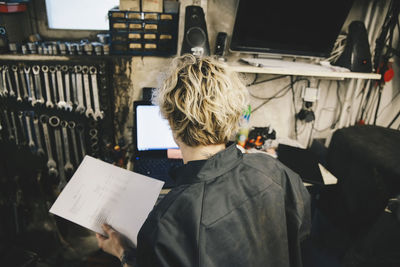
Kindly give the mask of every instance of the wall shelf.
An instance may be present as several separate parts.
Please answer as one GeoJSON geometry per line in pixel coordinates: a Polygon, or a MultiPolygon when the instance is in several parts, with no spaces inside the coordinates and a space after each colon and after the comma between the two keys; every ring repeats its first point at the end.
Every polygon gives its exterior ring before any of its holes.
{"type": "Polygon", "coordinates": [[[305,76],[322,78],[335,79],[340,79],[351,78],[362,79],[381,80],[381,74],[371,73],[347,72],[329,71],[309,70],[290,68],[262,67],[258,67],[236,61],[232,61],[228,59],[227,63],[232,71],[246,73],[276,74],[284,75],[305,76]]]}

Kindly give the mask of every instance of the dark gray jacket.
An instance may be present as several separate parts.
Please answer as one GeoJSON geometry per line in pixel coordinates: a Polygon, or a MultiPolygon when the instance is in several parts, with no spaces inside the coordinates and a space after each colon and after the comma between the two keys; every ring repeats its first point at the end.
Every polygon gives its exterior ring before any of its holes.
{"type": "Polygon", "coordinates": [[[267,266],[275,267],[292,266],[301,266],[300,242],[310,233],[310,197],[299,176],[275,159],[265,154],[243,154],[233,145],[206,160],[190,162],[179,168],[175,174],[178,186],[172,190],[152,211],[138,234],[137,263],[139,267],[156,266],[170,267],[191,266],[207,267],[240,266],[250,267],[267,266]]]}

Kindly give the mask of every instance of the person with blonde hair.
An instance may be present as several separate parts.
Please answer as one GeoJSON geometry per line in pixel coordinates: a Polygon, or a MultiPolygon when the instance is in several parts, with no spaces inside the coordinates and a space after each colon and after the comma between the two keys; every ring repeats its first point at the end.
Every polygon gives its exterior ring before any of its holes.
{"type": "Polygon", "coordinates": [[[162,116],[168,120],[176,142],[181,149],[184,165],[173,171],[172,175],[177,185],[155,206],[142,227],[138,236],[137,248],[129,248],[121,235],[108,225],[103,226],[108,238],[97,234],[98,244],[104,251],[120,258],[123,266],[145,267],[150,266],[174,267],[187,266],[212,267],[231,266],[274,266],[302,266],[300,249],[302,240],[310,233],[310,197],[299,176],[271,156],[259,153],[253,154],[244,154],[233,144],[226,146],[236,135],[241,117],[248,104],[248,95],[245,87],[234,72],[229,71],[224,64],[208,57],[200,58],[187,54],[174,59],[171,71],[161,87],[154,93],[153,102],[159,106],[162,116]]]}

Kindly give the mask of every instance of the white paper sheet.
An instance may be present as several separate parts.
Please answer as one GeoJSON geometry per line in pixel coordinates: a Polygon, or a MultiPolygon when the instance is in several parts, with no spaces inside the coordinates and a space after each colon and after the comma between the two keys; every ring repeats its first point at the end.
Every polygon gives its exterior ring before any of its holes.
{"type": "Polygon", "coordinates": [[[86,155],[82,162],[51,208],[50,212],[103,235],[105,234],[101,228],[101,223],[108,223],[116,230],[130,239],[135,246],[137,243],[137,235],[141,227],[155,204],[164,182],[129,171],[86,155]]]}

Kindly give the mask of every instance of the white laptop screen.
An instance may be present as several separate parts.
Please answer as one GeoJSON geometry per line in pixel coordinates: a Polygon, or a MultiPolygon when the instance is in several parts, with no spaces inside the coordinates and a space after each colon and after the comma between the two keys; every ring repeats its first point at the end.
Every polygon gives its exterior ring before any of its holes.
{"type": "Polygon", "coordinates": [[[178,147],[173,138],[172,132],[169,126],[168,121],[162,118],[158,106],[150,105],[140,105],[136,107],[136,126],[137,144],[137,148],[139,151],[154,150],[164,150],[173,148],[177,149],[178,147]]]}

